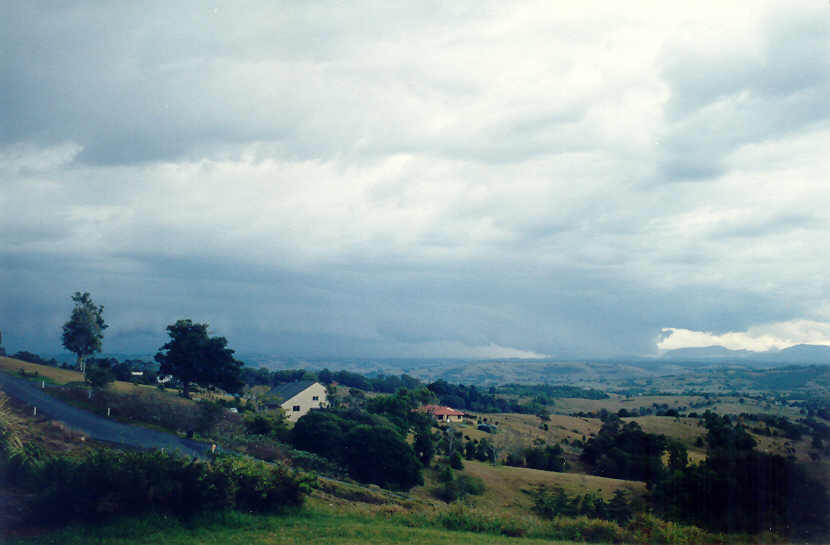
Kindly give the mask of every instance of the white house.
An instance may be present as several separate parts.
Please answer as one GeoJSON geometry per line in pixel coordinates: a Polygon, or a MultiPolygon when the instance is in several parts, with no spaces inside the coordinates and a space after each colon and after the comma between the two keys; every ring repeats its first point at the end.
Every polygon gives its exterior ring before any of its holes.
{"type": "Polygon", "coordinates": [[[288,383],[277,386],[270,391],[268,395],[280,397],[280,405],[285,411],[287,419],[292,422],[296,422],[301,417],[306,414],[312,409],[328,407],[327,392],[325,386],[317,382],[308,380],[288,383]]]}

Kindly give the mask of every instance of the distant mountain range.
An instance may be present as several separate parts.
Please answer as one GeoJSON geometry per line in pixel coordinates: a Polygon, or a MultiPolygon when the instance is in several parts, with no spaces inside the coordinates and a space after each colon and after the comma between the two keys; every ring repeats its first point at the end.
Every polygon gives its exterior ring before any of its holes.
{"type": "Polygon", "coordinates": [[[695,361],[710,363],[714,362],[725,363],[737,363],[744,364],[751,363],[775,365],[790,364],[811,364],[830,365],[830,346],[802,344],[783,349],[760,352],[755,352],[747,350],[730,350],[722,346],[713,346],[697,348],[684,348],[667,351],[659,359],[665,361],[681,362],[685,363],[695,361]]]}
{"type": "MultiPolygon", "coordinates": [[[[794,365],[798,366],[815,365],[830,366],[830,347],[815,345],[797,345],[786,349],[764,352],[754,352],[746,350],[730,350],[722,346],[676,349],[651,357],[635,356],[600,359],[510,359],[484,360],[441,358],[303,358],[241,352],[235,355],[251,367],[266,367],[272,369],[291,369],[304,368],[314,370],[328,368],[333,371],[346,370],[370,376],[381,374],[397,375],[405,373],[425,381],[440,379],[468,384],[491,385],[510,383],[539,384],[544,383],[586,385],[591,386],[602,382],[641,379],[652,377],[685,375],[727,368],[766,370],[794,365]]],[[[119,359],[143,359],[152,362],[152,354],[106,354],[119,359]]],[[[58,361],[74,361],[72,354],[59,354],[58,361]]]]}

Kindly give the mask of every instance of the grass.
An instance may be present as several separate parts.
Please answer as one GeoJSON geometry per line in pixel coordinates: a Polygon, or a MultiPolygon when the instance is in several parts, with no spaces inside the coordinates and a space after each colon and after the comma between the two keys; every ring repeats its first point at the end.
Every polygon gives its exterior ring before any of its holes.
{"type": "MultiPolygon", "coordinates": [[[[0,357],[0,370],[8,373],[17,375],[21,368],[29,375],[36,373],[41,377],[45,379],[52,384],[63,385],[71,383],[84,383],[84,375],[77,371],[55,367],[32,363],[16,359],[5,357],[0,357]]],[[[121,381],[116,381],[109,386],[114,390],[121,392],[132,392],[138,390],[155,389],[151,386],[134,384],[129,382],[121,381]]]]}
{"type": "MultiPolygon", "coordinates": [[[[596,491],[609,500],[617,489],[623,489],[638,495],[645,493],[645,484],[637,481],[628,481],[574,473],[561,473],[525,468],[495,465],[483,462],[465,460],[463,473],[482,479],[485,485],[485,494],[469,500],[478,507],[500,514],[525,514],[532,504],[531,497],[524,491],[530,491],[541,485],[563,488],[569,495],[582,495],[589,491],[596,491]]],[[[430,492],[437,483],[433,478],[432,472],[425,471],[425,485],[413,489],[412,494],[424,500],[432,498],[430,492]]]]}
{"type": "Polygon", "coordinates": [[[27,538],[9,538],[8,545],[43,545],[50,544],[73,545],[155,545],[159,543],[170,545],[222,545],[289,544],[306,545],[310,543],[325,545],[399,544],[444,545],[464,543],[492,545],[526,544],[531,545],[559,543],[564,545],[572,542],[514,538],[478,533],[452,531],[436,528],[407,526],[395,520],[386,520],[377,516],[350,514],[335,514],[312,508],[291,514],[279,516],[255,516],[238,513],[221,514],[186,523],[157,516],[135,519],[128,519],[96,528],[73,526],[60,531],[27,538]]]}
{"type": "Polygon", "coordinates": [[[83,377],[80,372],[37,364],[6,357],[0,357],[0,371],[4,371],[12,374],[17,374],[21,368],[28,374],[38,373],[42,377],[56,384],[65,384],[71,382],[83,381],[83,377]]]}

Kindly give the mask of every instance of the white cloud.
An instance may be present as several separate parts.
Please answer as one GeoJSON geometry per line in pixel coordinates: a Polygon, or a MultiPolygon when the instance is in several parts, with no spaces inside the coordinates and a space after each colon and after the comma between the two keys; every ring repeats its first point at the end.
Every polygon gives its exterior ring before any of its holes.
{"type": "Polygon", "coordinates": [[[804,319],[754,326],[743,332],[730,332],[719,334],[702,331],[695,331],[679,328],[663,328],[661,337],[657,344],[658,350],[668,350],[691,347],[722,346],[731,350],[748,350],[758,352],[783,349],[800,344],[825,345],[830,346],[830,322],[819,322],[804,319]]]}

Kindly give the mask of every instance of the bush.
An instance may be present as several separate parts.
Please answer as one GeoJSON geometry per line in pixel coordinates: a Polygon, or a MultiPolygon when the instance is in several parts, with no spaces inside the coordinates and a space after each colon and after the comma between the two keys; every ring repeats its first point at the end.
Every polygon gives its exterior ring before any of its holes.
{"type": "Polygon", "coordinates": [[[55,456],[27,466],[26,488],[34,493],[32,513],[36,513],[40,522],[99,521],[115,515],[136,515],[152,512],[188,517],[203,512],[235,509],[255,512],[274,511],[301,504],[309,484],[281,464],[267,464],[249,459],[221,457],[209,462],[193,460],[177,455],[151,452],[94,451],[82,457],[55,456]]]}
{"type": "Polygon", "coordinates": [[[249,434],[266,436],[285,441],[288,437],[288,427],[286,422],[284,413],[280,410],[279,412],[275,411],[270,411],[245,415],[244,420],[246,430],[249,434]]]}
{"type": "Polygon", "coordinates": [[[569,540],[608,543],[619,543],[625,540],[625,532],[620,526],[613,522],[580,516],[575,518],[569,518],[565,517],[559,518],[554,522],[555,534],[555,538],[569,540]]]}
{"type": "Polygon", "coordinates": [[[664,521],[652,515],[644,513],[637,513],[628,526],[630,538],[639,543],[670,545],[704,545],[713,543],[713,536],[694,526],[684,526],[671,522],[664,521]]]}
{"type": "Polygon", "coordinates": [[[449,459],[450,467],[457,470],[463,470],[464,467],[461,455],[459,451],[454,451],[449,459]]]}
{"type": "Polygon", "coordinates": [[[451,473],[449,480],[440,479],[445,483],[433,490],[433,495],[439,499],[448,503],[462,499],[468,495],[483,495],[485,488],[483,481],[479,478],[466,475],[460,475],[453,477],[451,473]]]}
{"type": "Polygon", "coordinates": [[[97,366],[90,366],[86,369],[86,373],[84,379],[89,385],[96,389],[100,389],[104,388],[115,380],[115,377],[109,368],[97,366]]]}

